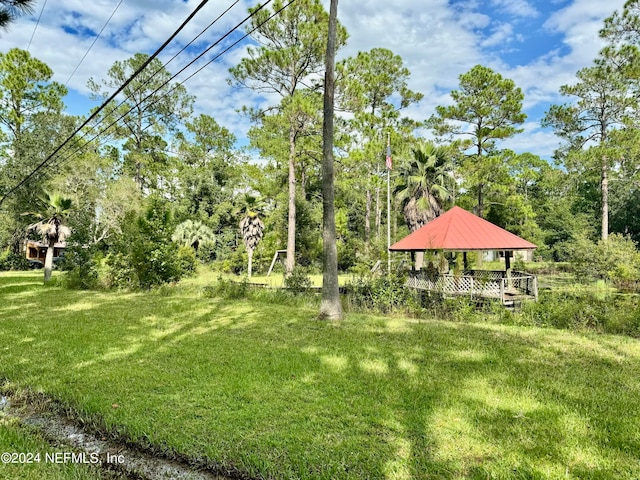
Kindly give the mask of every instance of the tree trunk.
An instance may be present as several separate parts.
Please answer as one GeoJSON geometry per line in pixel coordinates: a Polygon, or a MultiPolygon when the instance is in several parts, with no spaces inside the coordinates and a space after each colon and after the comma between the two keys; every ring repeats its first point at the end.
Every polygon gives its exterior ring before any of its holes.
{"type": "Polygon", "coordinates": [[[365,219],[365,252],[368,252],[369,247],[370,235],[370,226],[371,204],[371,191],[368,185],[366,191],[365,219]]]}
{"type": "Polygon", "coordinates": [[[482,183],[478,185],[477,210],[477,215],[481,218],[485,218],[483,217],[484,203],[484,198],[483,191],[484,183],[483,185],[482,183]]]}
{"type": "Polygon", "coordinates": [[[253,249],[247,249],[248,255],[248,271],[247,269],[248,278],[251,278],[252,274],[252,263],[253,249]]]}
{"type": "Polygon", "coordinates": [[[292,274],[295,264],[295,253],[296,223],[296,189],[295,166],[295,151],[296,147],[295,130],[295,126],[291,124],[289,135],[289,163],[288,186],[288,226],[287,249],[285,268],[286,275],[292,274]]]}
{"type": "Polygon", "coordinates": [[[47,250],[45,258],[44,271],[44,281],[45,283],[49,282],[52,276],[53,261],[55,245],[55,240],[49,240],[49,244],[47,250]]]}
{"type": "Polygon", "coordinates": [[[380,200],[380,190],[381,192],[380,186],[376,187],[376,239],[380,239],[381,229],[381,214],[382,210],[380,200]]]}
{"type": "Polygon", "coordinates": [[[608,182],[608,161],[605,156],[602,161],[601,174],[601,196],[602,204],[601,237],[602,240],[608,240],[608,220],[609,204],[608,199],[609,195],[608,182]]]}
{"type": "Polygon", "coordinates": [[[335,194],[334,187],[333,127],[334,103],[334,84],[335,48],[337,21],[337,8],[338,0],[331,0],[330,9],[328,41],[327,45],[324,102],[323,139],[323,173],[322,182],[323,204],[323,277],[322,299],[320,309],[320,317],[332,320],[342,320],[343,314],[339,293],[337,259],[335,213],[334,198],[335,194]]]}

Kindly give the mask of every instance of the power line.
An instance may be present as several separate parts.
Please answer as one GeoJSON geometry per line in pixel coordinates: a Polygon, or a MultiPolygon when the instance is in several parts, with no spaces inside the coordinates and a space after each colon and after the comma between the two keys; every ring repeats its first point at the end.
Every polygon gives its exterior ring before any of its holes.
{"type": "MultiPolygon", "coordinates": [[[[178,72],[174,74],[162,84],[140,101],[137,105],[141,105],[184,71],[239,28],[243,24],[251,18],[273,0],[268,0],[253,11],[246,17],[218,40],[197,56],[178,72]]],[[[290,0],[290,2],[279,9],[262,22],[249,31],[243,36],[221,52],[208,62],[182,81],[177,83],[167,92],[149,104],[143,111],[149,108],[176,89],[205,68],[243,40],[257,29],[266,23],[294,2],[296,0],[290,0]]],[[[93,141],[127,116],[136,106],[135,104],[104,128],[88,140],[87,144],[82,145],[65,157],[56,159],[44,168],[49,168],[59,165],[81,151],[88,144],[93,141]]],[[[125,99],[111,111],[113,112],[127,100],[125,99]]],[[[103,118],[98,123],[96,127],[105,120],[103,118]]],[[[142,130],[145,130],[152,125],[149,125],[142,130]]]]}
{"type": "Polygon", "coordinates": [[[110,22],[117,11],[123,2],[125,0],[120,0],[102,28],[89,47],[65,83],[65,87],[68,85],[71,79],[75,74],[80,66],[83,62],[107,26],[110,22]]]}
{"type": "Polygon", "coordinates": [[[108,105],[124,88],[131,83],[152,60],[156,58],[159,54],[180,32],[207,3],[210,0],[203,0],[178,28],[124,83],[105,101],[61,144],[18,184],[7,192],[0,200],[0,206],[8,196],[23,185],[41,169],[45,166],[48,161],[55,155],[66,145],[70,142],[72,138],[76,135],[108,105]]]}
{"type": "Polygon", "coordinates": [[[45,0],[37,20],[33,31],[26,50],[29,51],[31,44],[42,17],[45,7],[47,3],[47,0],[45,0]]]}
{"type": "MultiPolygon", "coordinates": [[[[236,0],[219,15],[204,29],[169,60],[146,79],[131,92],[127,93],[124,99],[110,110],[109,115],[113,113],[136,93],[142,89],[147,84],[170,63],[190,46],[219,20],[231,10],[241,0],[236,0]]],[[[102,129],[95,135],[84,145],[82,145],[65,157],[59,157],[48,164],[42,169],[50,168],[62,163],[81,151],[87,145],[118,122],[124,118],[133,110],[134,106],[119,116],[116,120],[111,122],[107,127],[102,129]]],[[[268,0],[267,2],[247,17],[211,46],[197,57],[184,68],[175,74],[159,87],[150,94],[152,95],[156,93],[183,71],[229,35],[266,5],[273,0],[268,0]]],[[[102,117],[96,124],[90,127],[94,131],[107,117],[102,117]]],[[[172,88],[169,92],[163,94],[160,98],[170,94],[175,88],[172,88]]],[[[88,133],[82,132],[80,137],[85,139],[88,133]]],[[[138,105],[147,100],[151,96],[149,95],[142,100],[138,105]]],[[[45,158],[45,163],[49,160],[45,158]]]]}
{"type": "MultiPolygon", "coordinates": [[[[118,122],[127,116],[137,106],[134,105],[107,126],[101,130],[84,144],[78,147],[67,156],[58,158],[48,163],[75,135],[95,117],[99,110],[103,109],[129,82],[147,66],[151,59],[149,59],[144,65],[135,72],[123,86],[103,103],[99,109],[76,130],[73,134],[22,181],[0,199],[0,205],[12,193],[23,185],[38,173],[42,174],[46,168],[50,168],[59,165],[84,149],[88,145],[118,122]]],[[[297,0],[290,0],[287,4],[275,11],[265,20],[250,30],[244,35],[226,48],[186,78],[175,85],[167,92],[148,105],[145,110],[156,103],[197,74],[249,36],[259,28],[292,4],[297,0]]],[[[171,77],[140,101],[137,105],[141,105],[207,53],[272,1],[268,0],[260,6],[214,43],[201,53],[178,72],[171,77]]],[[[234,5],[237,1],[222,14],[177,54],[172,57],[165,65],[172,61],[201,35],[234,5]]],[[[126,99],[114,108],[113,113],[126,99]]],[[[102,118],[96,126],[103,122],[106,118],[102,118]]],[[[167,41],[164,46],[159,49],[157,53],[169,42],[167,41]]],[[[144,130],[152,126],[148,125],[144,130]]],[[[152,76],[158,73],[159,69],[152,76]]],[[[149,81],[151,77],[145,83],[149,81]]]]}

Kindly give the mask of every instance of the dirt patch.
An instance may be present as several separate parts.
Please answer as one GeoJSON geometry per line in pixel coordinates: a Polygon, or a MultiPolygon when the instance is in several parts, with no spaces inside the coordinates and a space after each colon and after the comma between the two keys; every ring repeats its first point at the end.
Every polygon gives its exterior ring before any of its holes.
{"type": "Polygon", "coordinates": [[[21,424],[35,430],[53,445],[59,448],[67,447],[80,456],[72,460],[60,458],[65,461],[77,461],[79,457],[86,463],[96,464],[105,470],[110,478],[124,478],[140,480],[232,480],[232,477],[215,474],[187,464],[155,456],[118,443],[87,431],[53,409],[42,408],[48,403],[41,398],[32,398],[8,394],[0,395],[0,415],[15,419],[21,424]]]}

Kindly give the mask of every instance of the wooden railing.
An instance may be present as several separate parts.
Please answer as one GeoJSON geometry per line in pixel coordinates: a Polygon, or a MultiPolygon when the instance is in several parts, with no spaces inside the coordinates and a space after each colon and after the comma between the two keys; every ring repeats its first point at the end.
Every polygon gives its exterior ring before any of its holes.
{"type": "Polygon", "coordinates": [[[451,274],[439,275],[423,271],[410,271],[406,286],[418,289],[437,292],[445,296],[467,296],[471,298],[494,298],[499,299],[504,303],[509,298],[515,296],[527,296],[537,299],[537,278],[533,275],[522,272],[513,272],[507,277],[505,271],[466,271],[459,275],[451,274]]]}

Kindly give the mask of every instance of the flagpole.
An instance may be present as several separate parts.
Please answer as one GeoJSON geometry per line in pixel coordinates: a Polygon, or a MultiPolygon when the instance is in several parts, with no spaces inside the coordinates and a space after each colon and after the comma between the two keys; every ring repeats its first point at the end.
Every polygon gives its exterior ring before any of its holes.
{"type": "MultiPolygon", "coordinates": [[[[387,233],[388,255],[388,276],[391,272],[391,251],[389,250],[391,245],[390,224],[390,220],[391,216],[390,209],[391,202],[390,201],[390,165],[388,162],[387,167],[387,233]]],[[[388,148],[387,152],[390,157],[390,134],[388,131],[388,148]]]]}

